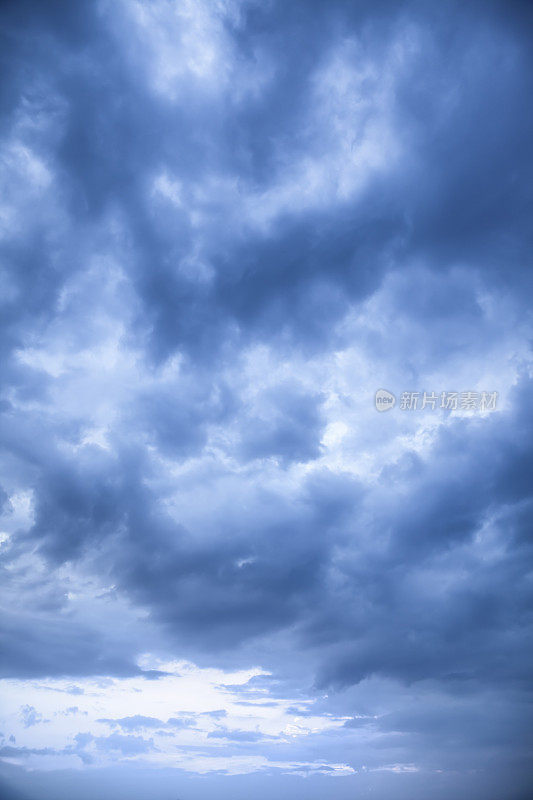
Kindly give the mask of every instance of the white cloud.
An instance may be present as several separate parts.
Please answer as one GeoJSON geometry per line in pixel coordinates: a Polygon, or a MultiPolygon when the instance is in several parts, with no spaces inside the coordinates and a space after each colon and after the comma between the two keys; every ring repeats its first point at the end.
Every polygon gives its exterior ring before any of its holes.
{"type": "MultiPolygon", "coordinates": [[[[249,680],[267,673],[260,669],[229,671],[216,668],[200,668],[189,662],[164,662],[147,655],[139,659],[143,666],[167,670],[172,673],[155,680],[136,678],[99,680],[83,678],[78,680],[74,711],[69,681],[58,679],[41,682],[14,680],[0,681],[2,704],[1,728],[15,735],[17,747],[32,749],[53,748],[53,754],[22,754],[9,757],[12,762],[42,768],[62,768],[74,765],[71,749],[81,747],[76,737],[81,731],[84,745],[80,750],[84,757],[90,756],[95,767],[121,760],[173,767],[192,772],[205,773],[223,768],[233,775],[271,769],[293,772],[325,771],[340,775],[353,773],[353,769],[345,765],[307,760],[288,761],[265,756],[261,736],[265,737],[270,749],[280,744],[297,746],[301,738],[341,728],[345,720],[327,715],[295,716],[290,708],[296,702],[294,698],[277,697],[274,691],[264,687],[260,702],[250,702],[249,680]],[[126,723],[119,736],[134,736],[136,741],[118,738],[116,742],[125,748],[123,753],[116,749],[111,738],[107,749],[106,738],[121,728],[120,719],[137,716],[141,718],[134,734],[126,723]],[[235,751],[231,732],[252,733],[259,741],[249,743],[246,754],[235,751]],[[127,743],[132,741],[132,751],[139,746],[140,736],[147,742],[153,741],[153,750],[128,752],[127,743]],[[221,723],[229,738],[209,738],[209,733],[219,730],[221,723]],[[142,718],[161,719],[159,728],[152,721],[144,731],[142,718]],[[38,725],[46,716],[46,726],[38,725]],[[180,717],[188,724],[179,726],[180,717]]],[[[298,702],[311,708],[313,702],[299,697],[298,702]]]]}

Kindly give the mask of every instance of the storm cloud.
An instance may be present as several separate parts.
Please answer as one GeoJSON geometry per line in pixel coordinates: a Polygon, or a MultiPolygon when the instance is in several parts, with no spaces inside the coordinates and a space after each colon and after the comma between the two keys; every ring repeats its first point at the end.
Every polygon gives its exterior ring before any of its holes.
{"type": "Polygon", "coordinates": [[[133,0],[86,2],[11,0],[1,6],[0,192],[0,500],[1,692],[7,711],[0,716],[0,762],[14,797],[127,796],[242,797],[351,797],[359,791],[387,797],[525,798],[531,775],[532,546],[533,396],[531,345],[533,10],[528,2],[417,2],[133,0]],[[373,397],[380,388],[395,393],[396,407],[378,414],[373,397]]]}

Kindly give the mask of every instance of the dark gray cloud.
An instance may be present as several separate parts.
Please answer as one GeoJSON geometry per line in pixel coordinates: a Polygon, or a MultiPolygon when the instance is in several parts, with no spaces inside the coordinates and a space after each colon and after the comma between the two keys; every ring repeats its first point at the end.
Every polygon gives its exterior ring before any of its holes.
{"type": "Polygon", "coordinates": [[[236,729],[231,730],[225,727],[220,726],[207,734],[207,739],[222,739],[239,743],[252,743],[271,740],[279,738],[275,736],[270,736],[257,731],[242,730],[236,729]]]}
{"type": "Polygon", "coordinates": [[[148,717],[140,715],[133,715],[128,717],[113,719],[103,718],[96,720],[101,723],[106,723],[114,727],[119,727],[126,731],[130,731],[154,728],[158,728],[164,724],[161,720],[153,717],[148,717]]]}
{"type": "MultiPolygon", "coordinates": [[[[192,3],[181,13],[170,3],[40,2],[4,2],[1,13],[0,167],[1,367],[0,562],[3,607],[1,678],[162,677],[164,670],[143,668],[143,654],[235,669],[259,665],[273,674],[224,688],[236,707],[280,707],[267,694],[290,698],[295,717],[336,714],[347,722],[321,736],[316,765],[293,769],[326,773],[344,757],[380,797],[398,796],[394,765],[420,764],[428,771],[408,797],[439,796],[438,765],[477,777],[453,796],[483,797],[492,774],[500,797],[519,798],[526,783],[531,645],[532,402],[530,342],[533,91],[531,3],[523,2],[258,2],[192,3]],[[492,415],[374,413],[371,395],[381,385],[396,390],[499,389],[501,405],[492,415]],[[360,764],[353,759],[362,729],[378,742],[360,764]],[[407,710],[403,699],[414,689],[425,695],[407,710]],[[311,691],[317,705],[297,705],[311,691]]],[[[120,759],[156,753],[157,745],[135,732],[170,733],[210,723],[208,738],[265,754],[273,762],[305,762],[294,743],[232,725],[225,710],[177,714],[170,707],[165,715],[99,716],[112,735],[79,734],[71,749],[2,745],[2,758],[78,755],[87,765],[103,754],[120,759]]],[[[22,726],[38,732],[47,719],[28,702],[22,710],[22,726]]]]}
{"type": "Polygon", "coordinates": [[[15,789],[7,782],[0,778],[0,789],[2,793],[2,797],[6,800],[27,800],[27,795],[25,795],[15,789]]]}
{"type": "MultiPolygon", "coordinates": [[[[80,622],[6,613],[1,629],[4,648],[1,670],[2,676],[27,678],[57,675],[81,676],[98,675],[144,676],[149,679],[156,678],[163,673],[140,669],[134,660],[134,652],[124,653],[109,643],[108,637],[97,629],[81,626],[80,622]]],[[[84,693],[73,686],[73,694],[84,693]]]]}
{"type": "Polygon", "coordinates": [[[26,704],[20,708],[20,714],[19,714],[25,728],[31,727],[38,724],[50,722],[50,720],[44,719],[43,715],[36,710],[35,707],[26,704]]]}
{"type": "Polygon", "coordinates": [[[173,729],[189,728],[194,726],[195,720],[191,717],[171,717],[165,722],[157,718],[138,715],[121,718],[100,718],[96,722],[105,723],[113,727],[118,727],[125,731],[133,731],[153,729],[158,729],[167,727],[173,729]]]}

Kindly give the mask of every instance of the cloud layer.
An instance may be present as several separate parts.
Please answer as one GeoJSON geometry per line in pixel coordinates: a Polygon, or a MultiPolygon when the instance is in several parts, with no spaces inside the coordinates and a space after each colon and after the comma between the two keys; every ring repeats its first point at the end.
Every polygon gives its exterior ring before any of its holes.
{"type": "Polygon", "coordinates": [[[0,687],[7,711],[0,719],[0,756],[6,778],[32,797],[67,797],[79,783],[100,796],[142,796],[144,778],[161,797],[176,785],[185,797],[351,796],[358,790],[382,797],[525,798],[530,741],[532,429],[531,314],[533,75],[530,44],[533,16],[527,2],[257,2],[253,0],[42,3],[18,1],[2,5],[0,168],[1,395],[0,548],[3,653],[0,687]],[[497,392],[497,405],[488,411],[434,407],[376,413],[373,394],[381,387],[395,393],[497,392]]]}

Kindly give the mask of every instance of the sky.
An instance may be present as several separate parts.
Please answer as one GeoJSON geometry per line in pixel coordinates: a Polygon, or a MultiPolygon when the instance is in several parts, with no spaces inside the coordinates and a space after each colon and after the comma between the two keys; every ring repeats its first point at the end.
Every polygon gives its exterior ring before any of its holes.
{"type": "Polygon", "coordinates": [[[533,340],[531,255],[533,251],[533,5],[525,0],[90,0],[5,0],[0,7],[0,795],[3,800],[392,800],[527,800],[533,780],[532,613],[533,340]]]}

